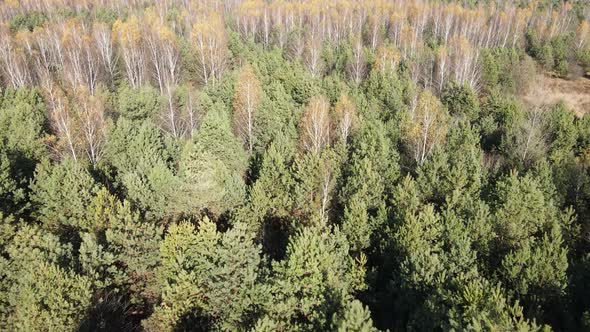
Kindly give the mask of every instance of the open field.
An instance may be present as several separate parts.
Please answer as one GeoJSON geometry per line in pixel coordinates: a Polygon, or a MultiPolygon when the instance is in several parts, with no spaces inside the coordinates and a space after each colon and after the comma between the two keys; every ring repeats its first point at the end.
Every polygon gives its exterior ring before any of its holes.
{"type": "Polygon", "coordinates": [[[587,77],[579,77],[566,79],[553,77],[543,77],[537,79],[537,84],[528,94],[523,97],[524,101],[531,104],[553,104],[562,101],[580,117],[590,111],[590,79],[587,77]]]}

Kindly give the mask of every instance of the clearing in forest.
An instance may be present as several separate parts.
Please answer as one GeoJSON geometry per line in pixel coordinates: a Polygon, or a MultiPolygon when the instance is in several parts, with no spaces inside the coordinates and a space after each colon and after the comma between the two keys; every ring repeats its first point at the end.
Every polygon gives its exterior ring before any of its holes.
{"type": "Polygon", "coordinates": [[[537,83],[524,98],[525,102],[533,104],[553,104],[563,100],[567,107],[576,113],[580,117],[590,111],[590,78],[587,76],[580,76],[565,78],[561,78],[544,76],[537,79],[537,83]]]}

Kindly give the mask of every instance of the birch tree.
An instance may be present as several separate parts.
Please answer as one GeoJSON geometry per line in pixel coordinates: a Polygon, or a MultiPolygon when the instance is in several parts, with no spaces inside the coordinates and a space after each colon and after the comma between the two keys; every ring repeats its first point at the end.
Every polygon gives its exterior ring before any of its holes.
{"type": "Polygon", "coordinates": [[[113,25],[113,32],[122,56],[128,80],[132,87],[137,88],[144,84],[146,77],[146,72],[147,60],[144,43],[142,36],[142,27],[137,16],[131,16],[124,22],[118,19],[113,25]]]}
{"type": "Polygon", "coordinates": [[[227,65],[228,50],[227,49],[227,37],[223,20],[219,14],[213,13],[206,19],[202,18],[198,22],[194,24],[191,33],[191,38],[192,44],[196,52],[199,71],[199,74],[203,83],[207,84],[208,82],[216,80],[220,78],[227,65]]]}
{"type": "Polygon", "coordinates": [[[437,98],[429,90],[425,90],[419,95],[416,107],[409,115],[408,123],[406,125],[406,137],[409,149],[412,153],[415,160],[419,165],[423,164],[432,153],[434,149],[444,141],[446,134],[448,117],[443,106],[437,98]]]}
{"type": "Polygon", "coordinates": [[[316,96],[311,98],[310,102],[305,109],[303,116],[300,123],[300,129],[301,145],[304,150],[315,154],[319,154],[323,148],[329,145],[330,141],[330,128],[329,105],[328,100],[323,96],[316,96]]]}
{"type": "Polygon", "coordinates": [[[346,144],[347,140],[356,124],[357,119],[356,110],[355,106],[348,96],[343,94],[338,100],[335,106],[336,129],[339,136],[340,141],[346,144]]]}
{"type": "Polygon", "coordinates": [[[82,147],[92,165],[96,165],[100,160],[103,154],[106,138],[108,121],[105,115],[104,103],[99,95],[90,93],[88,90],[80,90],[75,97],[75,101],[78,108],[78,118],[79,128],[78,130],[82,147]]]}
{"type": "Polygon", "coordinates": [[[234,108],[234,126],[236,133],[243,141],[247,147],[249,152],[252,153],[255,139],[254,136],[255,116],[262,97],[262,90],[261,85],[255,74],[253,69],[250,65],[246,65],[241,70],[237,80],[233,104],[234,108]]]}

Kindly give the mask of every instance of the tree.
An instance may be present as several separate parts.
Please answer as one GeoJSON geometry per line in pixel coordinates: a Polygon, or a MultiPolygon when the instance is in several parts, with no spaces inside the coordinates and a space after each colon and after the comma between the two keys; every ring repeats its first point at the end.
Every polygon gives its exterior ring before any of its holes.
{"type": "Polygon", "coordinates": [[[100,56],[100,60],[103,66],[105,67],[108,74],[108,79],[112,81],[115,77],[116,73],[116,69],[118,62],[118,55],[115,51],[113,36],[111,29],[104,23],[100,23],[94,22],[92,29],[92,34],[94,41],[94,45],[95,45],[100,56]]]}
{"type": "Polygon", "coordinates": [[[226,68],[228,55],[227,46],[227,38],[222,17],[218,13],[210,12],[206,19],[202,16],[199,21],[193,25],[191,32],[191,38],[192,44],[197,53],[198,71],[202,81],[206,84],[210,81],[214,81],[220,79],[221,75],[226,68]]]}
{"type": "Polygon", "coordinates": [[[512,252],[504,257],[501,268],[501,274],[509,289],[513,290],[523,301],[527,309],[537,316],[545,310],[552,310],[552,306],[556,305],[564,294],[567,282],[566,272],[568,268],[567,250],[563,245],[560,228],[556,227],[537,241],[525,240],[519,249],[512,252]]]}
{"type": "Polygon", "coordinates": [[[256,114],[262,97],[262,90],[259,82],[253,69],[250,65],[246,65],[241,70],[237,79],[233,106],[234,108],[233,119],[235,131],[237,132],[237,136],[241,137],[247,147],[250,154],[252,154],[255,139],[254,135],[256,114]]]}
{"type": "Polygon", "coordinates": [[[247,232],[241,223],[224,233],[217,232],[215,224],[205,217],[199,224],[198,228],[187,222],[171,225],[160,248],[162,259],[162,268],[158,270],[159,280],[161,280],[162,302],[155,310],[154,314],[143,324],[148,331],[171,331],[180,327],[190,327],[197,323],[208,328],[229,329],[243,328],[248,322],[248,317],[262,301],[266,291],[260,283],[261,271],[260,247],[253,243],[251,233],[247,232]]]}
{"type": "Polygon", "coordinates": [[[2,328],[20,330],[56,330],[75,331],[87,311],[90,304],[90,281],[86,278],[75,273],[72,268],[72,249],[71,244],[60,243],[58,237],[37,227],[28,225],[20,228],[6,248],[3,259],[2,280],[0,284],[2,302],[1,323],[2,328]]]}
{"type": "Polygon", "coordinates": [[[83,147],[87,157],[92,165],[97,165],[103,155],[107,132],[110,123],[105,114],[105,109],[103,100],[100,95],[93,95],[87,90],[81,89],[76,95],[75,101],[79,108],[79,113],[80,129],[79,129],[83,147]]]}
{"type": "Polygon", "coordinates": [[[479,117],[479,102],[473,90],[468,86],[464,85],[462,86],[456,83],[451,83],[446,85],[442,91],[441,97],[441,101],[448,111],[450,115],[463,115],[473,121],[479,117]]]}
{"type": "Polygon", "coordinates": [[[467,121],[463,120],[450,129],[447,141],[444,147],[436,150],[430,158],[417,169],[417,181],[424,197],[434,204],[468,204],[469,198],[476,198],[480,196],[480,191],[485,182],[485,174],[482,166],[484,157],[480,147],[478,133],[467,121]]]}
{"type": "Polygon", "coordinates": [[[84,87],[93,95],[96,89],[101,69],[101,60],[99,54],[97,54],[95,45],[92,42],[92,38],[84,25],[79,21],[75,19],[71,19],[66,21],[62,29],[61,42],[63,49],[63,57],[64,61],[61,69],[70,88],[75,94],[80,88],[84,87]]]}
{"type": "Polygon", "coordinates": [[[184,150],[180,162],[179,175],[182,181],[180,188],[183,194],[178,197],[179,201],[177,202],[180,210],[188,214],[198,214],[200,211],[207,210],[214,213],[219,214],[239,204],[244,194],[245,189],[243,181],[239,174],[231,171],[226,164],[217,157],[206,150],[202,146],[197,144],[189,143],[184,150]]]}
{"type": "Polygon", "coordinates": [[[19,181],[14,175],[16,166],[3,147],[0,145],[0,214],[9,214],[13,212],[22,212],[27,202],[26,198],[26,194],[23,181],[19,181]]]}
{"type": "Polygon", "coordinates": [[[171,157],[171,154],[159,130],[154,126],[152,122],[146,120],[135,122],[122,117],[118,119],[117,123],[111,128],[108,134],[103,162],[112,167],[117,171],[119,178],[125,174],[136,170],[138,164],[144,159],[144,163],[152,165],[159,161],[168,162],[171,157]]]}
{"type": "Polygon", "coordinates": [[[54,82],[48,82],[48,85],[44,87],[45,93],[47,97],[49,105],[49,116],[52,129],[57,139],[52,149],[59,159],[64,159],[68,157],[72,158],[74,161],[78,161],[80,141],[76,138],[79,134],[79,126],[78,119],[65,94],[54,82]]]}
{"type": "Polygon", "coordinates": [[[404,83],[395,70],[390,70],[380,71],[373,69],[364,83],[364,90],[368,99],[376,102],[381,109],[383,109],[383,118],[387,120],[394,117],[399,112],[405,109],[404,101],[406,86],[405,88],[404,83]]]}
{"type": "Polygon", "coordinates": [[[311,153],[307,153],[295,159],[293,167],[294,179],[296,181],[294,194],[294,214],[301,214],[305,220],[318,221],[322,223],[327,223],[329,218],[329,211],[332,205],[334,187],[339,178],[340,168],[340,156],[337,152],[330,149],[325,149],[319,154],[311,153]]]}
{"type": "Polygon", "coordinates": [[[373,324],[368,308],[364,306],[359,300],[354,300],[349,303],[347,303],[340,318],[340,316],[336,314],[334,319],[335,331],[342,332],[351,331],[366,332],[377,331],[373,324]]]}
{"type": "Polygon", "coordinates": [[[158,94],[156,90],[149,86],[144,86],[137,88],[133,88],[127,85],[122,85],[117,92],[117,108],[122,117],[132,120],[145,120],[153,117],[160,110],[160,103],[158,94]]]}
{"type": "Polygon", "coordinates": [[[165,96],[167,103],[167,110],[161,113],[162,123],[162,127],[169,131],[173,137],[178,138],[181,136],[181,126],[179,112],[175,104],[174,98],[176,89],[180,79],[181,68],[180,67],[180,52],[176,35],[152,10],[148,9],[144,17],[147,24],[147,33],[145,33],[145,39],[147,43],[147,49],[151,59],[153,77],[159,88],[160,94],[165,96]]]}
{"type": "Polygon", "coordinates": [[[542,106],[533,106],[525,111],[525,118],[519,123],[514,124],[508,131],[503,139],[503,146],[509,157],[509,158],[528,168],[545,155],[547,148],[547,125],[546,112],[542,106]]]}
{"type": "Polygon", "coordinates": [[[378,120],[364,121],[351,138],[347,160],[342,167],[342,179],[338,195],[338,203],[343,207],[342,224],[342,232],[346,235],[352,251],[357,253],[370,247],[374,231],[382,229],[386,220],[385,211],[385,200],[391,192],[400,174],[399,156],[386,132],[385,126],[378,120]]]}
{"type": "Polygon", "coordinates": [[[224,163],[230,171],[235,173],[242,177],[245,173],[247,166],[247,157],[243,148],[239,141],[232,132],[230,120],[225,108],[220,104],[215,104],[209,110],[202,123],[198,134],[193,141],[204,150],[210,153],[224,163]]]}
{"type": "Polygon", "coordinates": [[[516,248],[526,243],[526,240],[534,234],[542,234],[542,232],[550,229],[550,225],[556,218],[556,212],[550,197],[545,197],[540,188],[540,185],[530,174],[520,178],[516,172],[513,172],[497,183],[496,193],[497,197],[495,214],[497,220],[496,231],[502,240],[499,244],[505,248],[516,248]]]}
{"type": "Polygon", "coordinates": [[[47,157],[46,149],[44,144],[47,137],[47,128],[46,124],[47,120],[44,101],[39,91],[22,88],[17,90],[8,89],[4,93],[3,100],[0,107],[0,146],[8,152],[14,159],[18,161],[17,169],[21,172],[23,177],[30,177],[34,170],[35,164],[39,161],[47,157]]]}
{"type": "Polygon", "coordinates": [[[28,65],[25,52],[16,43],[10,35],[10,31],[6,25],[2,25],[0,28],[0,36],[2,36],[0,44],[0,61],[2,61],[2,71],[4,80],[14,88],[24,87],[30,83],[31,79],[31,74],[28,65]]]}
{"type": "Polygon", "coordinates": [[[500,329],[526,331],[539,331],[542,329],[533,321],[531,322],[524,317],[523,309],[516,300],[515,304],[510,304],[510,300],[504,295],[504,291],[499,284],[493,285],[489,281],[480,279],[465,284],[461,286],[461,291],[456,293],[460,298],[456,300],[459,304],[451,314],[449,321],[451,327],[455,328],[478,329],[487,329],[491,330],[500,329]]]}
{"type": "Polygon", "coordinates": [[[366,73],[366,67],[365,50],[362,43],[362,39],[360,35],[358,35],[351,38],[352,53],[348,61],[347,68],[348,74],[350,79],[357,85],[361,83],[366,73]]]}
{"type": "Polygon", "coordinates": [[[46,163],[39,164],[36,170],[34,179],[30,186],[32,191],[31,200],[34,204],[34,214],[47,229],[67,234],[74,230],[92,230],[93,225],[88,224],[87,209],[100,188],[83,166],[70,159],[66,159],[59,164],[53,165],[46,163]]]}
{"type": "MultiPolygon", "coordinates": [[[[92,232],[81,233],[82,242],[80,245],[78,259],[81,271],[93,283],[95,296],[103,297],[103,301],[109,301],[106,297],[118,298],[123,304],[119,304],[124,311],[126,306],[129,312],[140,317],[145,316],[156,302],[159,294],[155,269],[160,266],[159,246],[163,236],[163,228],[155,224],[142,220],[139,213],[132,210],[128,201],[121,202],[103,189],[93,202],[91,215],[98,227],[92,232]]],[[[92,318],[88,324],[99,324],[105,320],[114,319],[113,315],[119,315],[116,319],[128,320],[124,312],[114,313],[107,306],[104,308],[98,307],[92,318]]]]}
{"type": "Polygon", "coordinates": [[[297,126],[295,106],[293,99],[287,92],[283,84],[277,81],[273,81],[265,89],[260,105],[259,111],[257,115],[257,126],[254,128],[257,145],[261,147],[268,147],[273,141],[284,138],[295,139],[297,136],[297,126]]]}
{"type": "Polygon", "coordinates": [[[340,136],[340,141],[345,144],[347,141],[349,136],[356,125],[357,120],[356,109],[354,104],[347,95],[341,95],[336,104],[334,110],[336,119],[337,127],[337,131],[340,136]]]}
{"type": "Polygon", "coordinates": [[[304,63],[306,67],[310,73],[312,77],[316,78],[321,76],[323,72],[323,60],[321,56],[322,48],[322,41],[321,37],[317,31],[313,31],[314,30],[312,27],[312,32],[308,33],[305,39],[305,48],[303,52],[303,57],[304,63]]]}
{"type": "Polygon", "coordinates": [[[420,165],[431,155],[435,148],[443,142],[446,136],[448,115],[440,102],[430,91],[426,90],[420,93],[416,107],[408,116],[406,127],[407,143],[415,161],[420,165]]]}
{"type": "Polygon", "coordinates": [[[90,303],[90,285],[87,279],[65,271],[54,265],[41,263],[37,265],[30,265],[38,271],[22,275],[19,283],[13,286],[12,303],[12,312],[7,321],[9,328],[28,330],[39,330],[37,329],[76,331],[77,325],[81,322],[90,303]]]}
{"type": "Polygon", "coordinates": [[[132,87],[138,88],[144,84],[146,77],[146,72],[147,62],[145,48],[141,33],[142,29],[138,16],[131,15],[125,22],[118,20],[113,24],[113,34],[118,45],[123,59],[128,80],[132,87]]]}
{"type": "Polygon", "coordinates": [[[121,203],[117,201],[113,205],[111,211],[106,216],[108,228],[104,233],[106,242],[105,250],[113,255],[114,261],[112,265],[122,269],[122,276],[113,275],[114,285],[128,294],[131,304],[135,306],[140,310],[148,311],[157,299],[157,292],[156,268],[160,266],[161,260],[158,250],[163,236],[163,230],[161,226],[141,220],[139,214],[131,209],[131,205],[127,202],[121,203]]]}
{"type": "Polygon", "coordinates": [[[245,184],[243,178],[246,171],[246,155],[239,142],[232,133],[230,127],[229,120],[218,107],[209,111],[202,123],[201,129],[192,142],[186,145],[181,158],[179,168],[179,174],[183,184],[179,187],[185,194],[178,196],[178,204],[181,210],[191,214],[207,208],[213,213],[220,214],[231,208],[240,204],[245,194],[245,184]]]}
{"type": "Polygon", "coordinates": [[[382,45],[377,48],[375,56],[375,63],[373,68],[381,73],[395,72],[398,68],[399,63],[401,59],[401,55],[399,51],[395,46],[391,45],[382,45]]]}
{"type": "Polygon", "coordinates": [[[292,194],[295,184],[291,169],[295,153],[295,148],[285,137],[280,137],[272,142],[262,158],[258,177],[250,189],[248,199],[245,207],[238,211],[236,219],[248,224],[255,233],[262,236],[263,244],[266,240],[273,241],[264,237],[263,228],[265,218],[276,219],[291,217],[294,204],[292,194]]]}
{"type": "Polygon", "coordinates": [[[559,103],[552,108],[548,117],[547,126],[549,133],[547,136],[548,140],[550,159],[558,164],[566,160],[570,156],[574,149],[578,135],[578,128],[576,128],[576,118],[574,113],[566,107],[563,103],[559,103]]]}
{"type": "Polygon", "coordinates": [[[178,190],[180,180],[163,160],[160,159],[153,161],[146,158],[141,158],[138,163],[134,165],[134,170],[124,173],[121,177],[121,182],[124,187],[127,197],[133,206],[143,212],[146,218],[153,220],[159,220],[176,216],[180,212],[174,204],[171,204],[179,193],[178,190]]]}
{"type": "Polygon", "coordinates": [[[319,154],[323,148],[330,144],[330,131],[329,104],[325,97],[320,96],[312,98],[307,106],[301,119],[299,128],[301,140],[301,145],[304,150],[317,154],[319,154]]]}
{"type": "Polygon", "coordinates": [[[273,264],[273,278],[271,291],[272,297],[269,302],[265,303],[263,319],[274,324],[277,331],[300,329],[316,329],[323,330],[329,328],[332,316],[350,300],[353,292],[364,287],[362,279],[364,274],[363,267],[356,264],[348,254],[348,247],[346,239],[336,230],[332,231],[319,227],[306,227],[290,240],[287,249],[287,259],[273,264]],[[308,266],[316,266],[310,270],[308,266]]]}

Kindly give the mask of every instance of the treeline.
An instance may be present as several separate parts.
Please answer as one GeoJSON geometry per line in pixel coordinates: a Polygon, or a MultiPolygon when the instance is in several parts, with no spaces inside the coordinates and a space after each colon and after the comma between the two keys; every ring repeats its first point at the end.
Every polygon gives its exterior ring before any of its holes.
{"type": "Polygon", "coordinates": [[[577,116],[563,104],[547,105],[535,93],[535,82],[544,72],[565,76],[571,67],[589,65],[588,8],[581,3],[528,2],[349,2],[215,1],[151,3],[147,1],[54,2],[8,1],[1,3],[0,70],[3,81],[0,108],[0,329],[13,331],[122,330],[170,331],[195,330],[312,331],[439,330],[497,331],[590,330],[590,116],[577,116]],[[522,94],[533,94],[533,102],[523,103],[522,94]]]}

